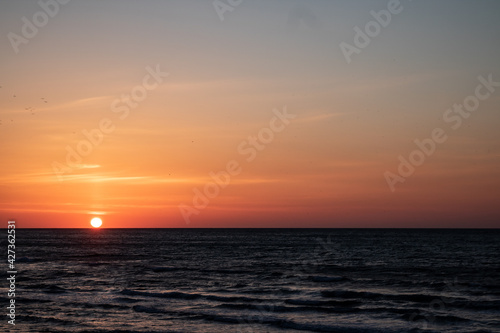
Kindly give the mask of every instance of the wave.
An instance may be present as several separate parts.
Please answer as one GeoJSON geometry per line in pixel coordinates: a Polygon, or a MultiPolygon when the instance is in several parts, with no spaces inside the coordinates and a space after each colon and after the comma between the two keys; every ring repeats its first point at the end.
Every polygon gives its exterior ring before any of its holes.
{"type": "Polygon", "coordinates": [[[356,328],[339,325],[337,326],[323,324],[301,323],[291,320],[273,316],[265,317],[260,316],[258,321],[246,320],[238,316],[234,316],[206,313],[199,313],[188,311],[171,311],[165,310],[155,307],[137,305],[133,307],[134,312],[156,314],[174,314],[189,317],[189,321],[195,319],[241,325],[238,330],[240,332],[245,332],[245,326],[247,326],[254,332],[264,331],[262,325],[275,327],[282,329],[288,329],[309,331],[316,332],[345,333],[364,333],[368,332],[375,333],[399,333],[399,331],[385,329],[369,328],[365,327],[361,328],[356,328]]]}
{"type": "Polygon", "coordinates": [[[24,288],[35,289],[37,289],[43,292],[51,294],[59,294],[67,292],[67,290],[57,285],[47,284],[37,284],[33,285],[29,285],[24,288]]]}
{"type": "Polygon", "coordinates": [[[297,299],[286,299],[284,302],[288,304],[294,305],[313,306],[355,306],[363,304],[361,301],[353,300],[348,300],[334,301],[328,300],[330,301],[319,300],[297,299]]]}
{"type": "Polygon", "coordinates": [[[194,299],[202,297],[202,295],[198,294],[194,294],[179,292],[168,292],[158,293],[148,292],[138,291],[127,289],[121,290],[121,294],[130,296],[134,296],[155,297],[161,298],[184,299],[194,299]]]}
{"type": "Polygon", "coordinates": [[[37,262],[35,261],[37,260],[26,257],[22,257],[16,260],[17,263],[32,263],[37,262]]]}
{"type": "Polygon", "coordinates": [[[452,305],[450,304],[470,303],[467,299],[460,297],[443,297],[442,295],[420,294],[388,294],[364,291],[340,290],[334,290],[328,291],[321,291],[321,295],[326,298],[356,299],[360,299],[374,301],[386,300],[391,301],[404,301],[418,303],[429,303],[436,300],[445,299],[447,304],[452,305]]]}
{"type": "Polygon", "coordinates": [[[16,300],[16,302],[27,304],[36,303],[36,304],[45,303],[53,303],[53,301],[48,299],[37,299],[27,298],[17,297],[16,300]]]}
{"type": "Polygon", "coordinates": [[[40,317],[32,315],[20,315],[16,316],[16,322],[18,319],[20,323],[24,322],[45,323],[52,324],[56,324],[65,326],[81,324],[77,323],[73,321],[65,320],[52,317],[40,317]]]}
{"type": "Polygon", "coordinates": [[[179,268],[173,267],[149,267],[149,269],[156,273],[167,272],[175,271],[179,270],[179,268]]]}
{"type": "MultiPolygon", "coordinates": [[[[249,332],[257,332],[264,331],[260,325],[266,325],[282,329],[289,329],[306,331],[317,332],[344,333],[399,333],[399,331],[383,328],[385,329],[379,329],[372,327],[363,327],[357,328],[340,325],[317,324],[309,323],[299,323],[293,320],[274,317],[260,318],[260,321],[253,321],[245,322],[245,320],[239,319],[236,321],[242,326],[243,330],[238,330],[239,332],[244,331],[244,325],[249,325],[249,332]]],[[[224,316],[216,316],[206,315],[203,319],[208,320],[230,322],[235,322],[235,318],[224,316]]]]}
{"type": "Polygon", "coordinates": [[[333,290],[331,291],[321,291],[321,295],[324,297],[329,298],[352,298],[373,299],[373,300],[382,298],[384,295],[379,293],[367,292],[344,290],[333,290]]]}
{"type": "Polygon", "coordinates": [[[119,298],[115,298],[115,301],[123,303],[135,303],[140,302],[139,300],[125,297],[117,297],[119,298]]]}
{"type": "Polygon", "coordinates": [[[400,318],[410,321],[418,321],[422,320],[428,322],[436,324],[444,325],[460,323],[466,323],[472,321],[469,319],[452,315],[436,315],[428,313],[429,314],[414,314],[416,313],[411,314],[407,313],[409,314],[405,314],[400,318]]]}
{"type": "Polygon", "coordinates": [[[149,307],[138,305],[134,306],[133,305],[133,310],[137,312],[152,313],[163,313],[163,311],[159,309],[153,307],[149,307]]]}
{"type": "Polygon", "coordinates": [[[78,302],[69,302],[67,303],[63,303],[64,306],[71,306],[77,308],[87,308],[91,309],[95,308],[106,309],[121,309],[121,310],[131,308],[128,306],[121,305],[117,304],[105,303],[96,302],[98,303],[78,302]]]}
{"type": "Polygon", "coordinates": [[[332,307],[304,306],[287,306],[267,304],[266,305],[258,304],[233,303],[231,304],[221,304],[216,307],[222,308],[226,308],[236,310],[243,310],[266,311],[272,313],[280,313],[303,312],[330,313],[344,314],[345,313],[357,313],[364,312],[364,310],[358,308],[336,307],[332,307]]]}
{"type": "Polygon", "coordinates": [[[242,296],[227,296],[209,295],[205,295],[204,298],[208,300],[223,302],[261,302],[262,300],[257,298],[253,298],[242,296]]]}
{"type": "MultiPolygon", "coordinates": [[[[261,287],[257,288],[254,288],[243,290],[238,291],[243,294],[251,294],[255,295],[264,294],[266,295],[278,293],[279,294],[295,294],[300,293],[300,291],[295,289],[285,288],[268,288],[261,287]]],[[[223,291],[223,292],[228,290],[220,290],[223,291]]]]}
{"type": "Polygon", "coordinates": [[[155,297],[158,298],[184,299],[188,300],[199,299],[203,298],[204,299],[212,301],[227,302],[262,302],[263,300],[258,298],[254,298],[242,296],[231,296],[209,295],[193,293],[173,292],[160,292],[162,293],[139,291],[127,289],[123,289],[120,293],[124,295],[131,296],[155,297]]]}
{"type": "Polygon", "coordinates": [[[237,274],[248,275],[252,275],[256,274],[256,271],[254,270],[245,270],[227,269],[203,269],[198,271],[201,273],[212,274],[237,274]]]}
{"type": "Polygon", "coordinates": [[[343,282],[348,280],[348,279],[342,276],[309,276],[308,279],[314,282],[343,282]]]}

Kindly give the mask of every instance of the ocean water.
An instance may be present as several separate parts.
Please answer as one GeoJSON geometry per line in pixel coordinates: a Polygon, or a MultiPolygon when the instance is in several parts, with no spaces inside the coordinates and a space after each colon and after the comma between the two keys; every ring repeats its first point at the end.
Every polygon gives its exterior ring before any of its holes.
{"type": "MultiPolygon", "coordinates": [[[[17,229],[16,238],[16,326],[7,325],[7,315],[0,325],[0,331],[35,332],[343,332],[351,333],[372,332],[500,332],[500,230],[290,229],[17,229]]],[[[0,301],[5,313],[8,300],[5,268],[2,274],[0,301]]],[[[7,235],[5,231],[0,243],[7,253],[7,235]]]]}

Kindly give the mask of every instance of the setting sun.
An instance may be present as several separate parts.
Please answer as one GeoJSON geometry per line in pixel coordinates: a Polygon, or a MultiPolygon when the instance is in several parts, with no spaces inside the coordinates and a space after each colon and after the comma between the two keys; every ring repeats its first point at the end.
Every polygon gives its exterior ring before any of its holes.
{"type": "Polygon", "coordinates": [[[102,220],[99,218],[96,217],[92,219],[90,223],[91,223],[91,224],[94,228],[98,228],[101,227],[102,223],[102,220]]]}

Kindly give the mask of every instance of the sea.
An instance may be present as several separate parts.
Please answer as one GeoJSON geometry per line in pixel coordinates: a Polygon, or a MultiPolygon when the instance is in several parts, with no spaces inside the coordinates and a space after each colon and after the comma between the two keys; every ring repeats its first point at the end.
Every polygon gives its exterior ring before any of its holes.
{"type": "MultiPolygon", "coordinates": [[[[4,313],[0,332],[242,332],[298,332],[381,333],[410,332],[477,333],[500,332],[500,230],[446,229],[16,229],[15,326],[8,323],[9,287],[6,263],[1,273],[0,303],[4,313]]],[[[0,244],[7,254],[7,233],[5,229],[0,244]]]]}

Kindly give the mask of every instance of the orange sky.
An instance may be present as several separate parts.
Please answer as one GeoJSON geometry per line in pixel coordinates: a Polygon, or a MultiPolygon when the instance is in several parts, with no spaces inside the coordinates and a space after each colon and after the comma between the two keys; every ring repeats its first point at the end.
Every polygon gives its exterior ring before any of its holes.
{"type": "MultiPolygon", "coordinates": [[[[499,88],[482,86],[479,91],[489,94],[459,125],[444,116],[448,109],[474,95],[483,78],[499,82],[497,38],[499,5],[488,2],[450,6],[425,1],[398,14],[406,20],[394,20],[348,65],[338,45],[341,41],[353,42],[353,27],[370,21],[369,11],[383,9],[387,2],[305,2],[301,10],[313,14],[316,24],[305,20],[293,27],[288,19],[298,9],[286,1],[247,3],[230,12],[223,22],[210,5],[193,2],[134,2],[68,3],[16,53],[7,37],[1,40],[0,54],[0,220],[16,219],[18,227],[89,227],[90,218],[100,216],[107,228],[158,227],[498,227],[500,186],[499,88]],[[430,138],[434,128],[442,128],[447,137],[403,183],[396,183],[392,192],[384,173],[398,174],[399,155],[407,159],[417,147],[413,140],[430,138]],[[230,162],[234,172],[227,187],[216,186],[210,174],[227,170],[230,162]],[[194,199],[207,185],[215,194],[211,199],[194,199]],[[85,133],[94,133],[97,128],[103,133],[90,139],[85,133]],[[445,8],[449,11],[449,20],[438,14],[445,8]],[[422,14],[428,21],[425,28],[420,26],[422,14]],[[470,23],[457,19],[470,16],[470,23]],[[75,153],[67,160],[68,148],[75,153]]],[[[23,15],[30,18],[40,9],[36,2],[21,1],[15,4],[0,4],[1,31],[4,36],[10,32],[21,33],[23,15]]]]}

